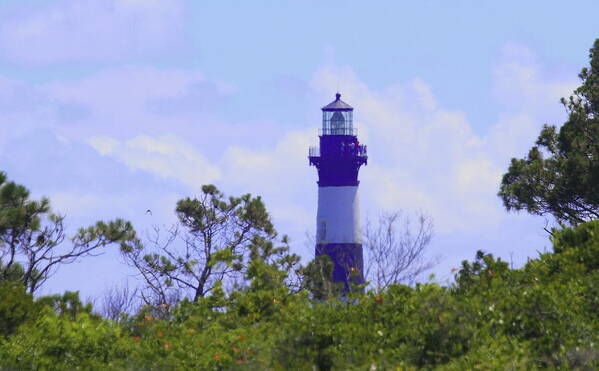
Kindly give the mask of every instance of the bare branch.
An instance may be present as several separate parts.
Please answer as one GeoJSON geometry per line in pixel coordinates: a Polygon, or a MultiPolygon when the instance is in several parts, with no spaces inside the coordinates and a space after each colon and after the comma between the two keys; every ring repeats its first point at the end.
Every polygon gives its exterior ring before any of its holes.
{"type": "Polygon", "coordinates": [[[121,321],[128,315],[132,314],[138,311],[139,304],[137,300],[138,292],[138,288],[130,288],[129,284],[127,282],[122,286],[113,286],[106,290],[104,297],[102,299],[102,313],[103,317],[116,321],[121,321]]]}
{"type": "Polygon", "coordinates": [[[417,215],[415,225],[412,217],[399,211],[388,213],[384,213],[379,216],[376,225],[367,220],[363,235],[366,255],[366,262],[365,275],[369,281],[379,289],[383,289],[394,283],[403,283],[412,284],[418,276],[435,265],[435,261],[425,259],[424,254],[433,236],[433,224],[430,217],[422,213],[417,215]]]}

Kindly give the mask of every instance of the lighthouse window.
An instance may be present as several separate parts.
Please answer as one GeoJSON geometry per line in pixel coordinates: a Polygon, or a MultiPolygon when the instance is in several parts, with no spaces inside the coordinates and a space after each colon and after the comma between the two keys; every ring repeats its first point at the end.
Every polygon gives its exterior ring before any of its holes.
{"type": "Polygon", "coordinates": [[[321,221],[320,224],[320,233],[319,240],[321,241],[325,241],[326,239],[326,221],[321,221]]]}

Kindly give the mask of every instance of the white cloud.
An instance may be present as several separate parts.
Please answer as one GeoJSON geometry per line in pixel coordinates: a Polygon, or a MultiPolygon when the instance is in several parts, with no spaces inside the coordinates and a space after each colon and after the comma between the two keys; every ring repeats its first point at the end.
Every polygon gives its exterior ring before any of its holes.
{"type": "MultiPolygon", "coordinates": [[[[558,106],[559,97],[569,94],[575,83],[570,79],[544,79],[544,72],[534,60],[534,55],[527,50],[508,46],[495,70],[495,91],[499,99],[511,103],[485,134],[476,134],[463,111],[441,107],[426,83],[418,78],[405,84],[394,84],[380,90],[372,90],[348,67],[322,69],[314,76],[312,86],[324,100],[330,99],[330,87],[342,80],[344,88],[343,95],[356,109],[355,115],[359,126],[368,128],[368,136],[362,140],[368,144],[370,156],[369,165],[361,171],[364,208],[374,210],[399,208],[425,210],[435,218],[438,230],[443,233],[478,230],[498,225],[507,215],[496,195],[502,174],[507,168],[510,157],[522,156],[533,142],[542,124],[548,105],[558,106]]],[[[552,109],[554,123],[563,121],[564,113],[552,109]]]]}
{"type": "MultiPolygon", "coordinates": [[[[295,251],[309,257],[303,248],[306,232],[314,232],[317,196],[316,169],[307,166],[307,147],[317,141],[317,121],[305,130],[284,131],[286,126],[276,122],[267,127],[256,121],[239,120],[232,125],[230,114],[207,114],[220,99],[236,92],[229,85],[209,80],[196,71],[151,68],[126,67],[108,69],[79,80],[34,84],[0,79],[0,109],[0,128],[0,144],[13,143],[15,137],[26,137],[44,127],[87,149],[92,155],[83,155],[86,149],[68,152],[51,142],[25,141],[19,153],[1,146],[0,162],[14,164],[14,169],[33,169],[41,157],[47,161],[35,172],[40,182],[23,182],[51,197],[56,210],[67,213],[73,225],[85,225],[97,219],[108,219],[118,216],[133,220],[140,231],[154,224],[174,222],[173,208],[176,200],[196,193],[200,185],[215,182],[226,194],[237,195],[248,192],[262,196],[278,230],[291,235],[295,251]],[[69,122],[60,119],[64,107],[83,107],[87,114],[69,122]],[[61,165],[46,173],[51,164],[61,165]],[[155,216],[144,213],[150,208],[155,216]],[[82,144],[85,139],[93,148],[82,144]]],[[[546,115],[556,103],[565,86],[573,86],[572,80],[547,79],[540,65],[529,65],[526,58],[514,59],[504,55],[496,69],[504,72],[495,75],[497,100],[506,103],[495,123],[482,133],[475,132],[464,111],[443,106],[426,82],[417,78],[374,90],[350,68],[325,68],[316,72],[307,94],[317,117],[319,107],[331,100],[338,81],[343,81],[343,98],[355,107],[361,142],[368,144],[370,156],[369,165],[360,171],[362,209],[372,217],[383,209],[423,210],[434,218],[437,233],[431,251],[445,255],[443,270],[448,271],[481,247],[505,255],[517,248],[522,261],[545,241],[537,224],[527,230],[523,225],[534,219],[506,214],[496,194],[500,176],[507,168],[510,157],[522,156],[532,144],[546,115]],[[552,91],[560,95],[540,94],[537,102],[534,95],[541,91],[552,91]],[[524,84],[526,88],[509,90],[512,85],[524,84]]],[[[554,115],[551,123],[562,122],[561,116],[554,115]]]]}
{"type": "Polygon", "coordinates": [[[157,55],[171,51],[182,44],[182,33],[185,11],[185,2],[180,0],[63,0],[49,3],[26,13],[18,13],[0,22],[0,54],[12,61],[33,65],[41,65],[65,62],[87,62],[121,61],[133,57],[157,55]]]}
{"type": "Polygon", "coordinates": [[[499,101],[507,105],[511,109],[522,110],[531,113],[549,108],[552,113],[561,108],[559,104],[559,98],[569,96],[577,85],[576,79],[572,76],[562,77],[558,71],[544,71],[533,52],[525,46],[513,43],[508,43],[503,48],[499,62],[493,70],[494,84],[494,92],[499,101]]]}
{"type": "MultiPolygon", "coordinates": [[[[486,133],[476,134],[464,111],[443,107],[425,81],[417,78],[403,83],[395,83],[381,89],[371,89],[350,67],[324,68],[315,73],[311,85],[310,100],[324,104],[332,99],[331,87],[342,81],[344,99],[355,107],[360,140],[368,145],[370,156],[369,165],[361,170],[363,210],[374,212],[384,209],[424,210],[435,218],[437,229],[440,233],[469,232],[499,225],[507,215],[496,195],[501,174],[507,169],[509,158],[524,155],[544,122],[541,118],[548,106],[553,106],[573,80],[551,79],[547,83],[542,69],[523,53],[512,56],[507,51],[495,70],[497,100],[511,102],[486,133]],[[511,85],[524,87],[510,90],[511,85]]],[[[59,111],[56,107],[72,104],[84,106],[89,114],[74,124],[55,131],[74,140],[88,139],[97,152],[135,169],[197,189],[201,184],[216,182],[229,194],[249,193],[262,195],[283,231],[312,229],[316,205],[316,170],[307,166],[307,147],[317,141],[317,124],[304,131],[291,131],[275,140],[252,122],[239,122],[233,125],[224,117],[217,122],[206,115],[216,96],[231,94],[235,89],[225,84],[207,80],[196,71],[130,67],[107,70],[77,81],[57,82],[36,86],[35,95],[42,93],[40,112],[59,111]],[[264,146],[272,141],[278,144],[264,146]]]]}
{"type": "Polygon", "coordinates": [[[315,141],[316,133],[316,128],[303,131],[294,131],[290,132],[280,139],[275,148],[268,150],[259,150],[242,146],[230,146],[224,154],[224,165],[229,176],[228,181],[237,184],[241,183],[255,188],[270,189],[292,188],[299,182],[303,182],[306,176],[308,166],[307,155],[310,144],[315,141]]]}
{"type": "MultiPolygon", "coordinates": [[[[224,150],[219,166],[212,165],[193,145],[179,137],[169,134],[154,137],[146,135],[140,135],[128,140],[119,140],[112,137],[101,136],[93,137],[87,141],[99,154],[113,158],[125,164],[131,169],[143,171],[165,179],[174,180],[194,190],[207,183],[218,183],[226,193],[234,195],[249,193],[262,196],[277,225],[284,225],[282,232],[302,236],[307,229],[312,227],[316,203],[316,173],[314,168],[309,168],[307,161],[307,148],[315,141],[317,130],[313,128],[305,131],[293,131],[282,137],[275,147],[269,150],[261,150],[247,146],[231,145],[224,150]]],[[[63,197],[57,195],[61,201],[63,197]]]]}
{"type": "Polygon", "coordinates": [[[312,227],[316,203],[316,176],[315,169],[308,166],[307,156],[308,148],[316,139],[317,132],[315,128],[302,131],[292,131],[282,137],[274,148],[262,150],[245,146],[230,146],[224,154],[222,164],[224,176],[223,183],[236,191],[247,192],[262,195],[268,208],[278,223],[285,225],[285,232],[298,236],[302,236],[306,229],[312,227]]]}
{"type": "Polygon", "coordinates": [[[215,114],[235,89],[231,85],[208,79],[195,70],[163,69],[144,67],[125,67],[107,69],[81,79],[31,83],[7,79],[0,75],[0,144],[30,132],[46,128],[61,136],[77,141],[84,141],[91,137],[104,137],[126,140],[142,134],[157,136],[170,133],[186,139],[210,154],[221,147],[223,142],[232,143],[242,140],[248,143],[248,135],[256,129],[247,123],[237,124],[235,128],[223,117],[215,114]]]}
{"type": "MultiPolygon", "coordinates": [[[[383,89],[373,90],[348,67],[328,67],[317,71],[312,80],[312,90],[318,101],[326,102],[331,99],[330,87],[343,80],[343,98],[356,108],[356,124],[360,130],[360,140],[368,145],[370,157],[369,165],[361,170],[363,210],[376,213],[382,209],[423,210],[434,217],[438,231],[442,233],[470,232],[499,225],[507,216],[497,196],[501,175],[506,169],[510,157],[518,156],[530,146],[542,123],[535,109],[525,110],[526,106],[519,106],[506,111],[484,134],[476,134],[464,111],[444,108],[437,101],[429,86],[419,78],[403,84],[393,84],[383,89]]],[[[264,195],[273,214],[287,225],[299,224],[311,227],[315,207],[316,171],[307,164],[307,147],[318,140],[315,127],[304,131],[293,131],[280,138],[275,148],[265,149],[241,145],[229,146],[222,159],[223,183],[245,191],[264,195]],[[298,205],[298,200],[302,200],[308,204],[298,205]]],[[[540,79],[527,79],[527,89],[518,90],[521,99],[530,99],[526,96],[541,89],[560,94],[571,82],[558,80],[538,86],[540,79]]],[[[523,81],[516,62],[506,57],[500,63],[512,65],[512,69],[499,65],[496,69],[507,71],[496,78],[498,85],[508,85],[511,78],[517,85],[523,81]]],[[[537,109],[555,102],[547,92],[546,99],[536,104],[537,109]]],[[[522,71],[528,68],[531,75],[539,75],[538,67],[522,66],[522,71]]]]}
{"type": "Polygon", "coordinates": [[[101,155],[106,156],[114,153],[118,146],[122,145],[118,140],[108,137],[94,137],[89,140],[90,143],[101,155]]]}
{"type": "MultiPolygon", "coordinates": [[[[433,215],[441,231],[468,229],[472,223],[481,224],[480,206],[496,201],[494,188],[489,189],[489,179],[496,179],[498,170],[485,151],[484,139],[475,135],[463,112],[439,108],[428,86],[422,80],[415,80],[404,85],[396,84],[380,91],[371,90],[348,68],[337,69],[322,69],[313,79],[314,88],[323,92],[328,88],[330,81],[344,80],[344,95],[356,108],[356,117],[360,125],[368,127],[369,165],[361,171],[363,198],[366,210],[397,209],[422,209],[433,215]]],[[[489,214],[486,209],[484,219],[494,223],[500,214],[498,209],[489,214]]]]}
{"type": "Polygon", "coordinates": [[[202,185],[217,181],[221,176],[220,170],[215,166],[210,164],[205,157],[186,141],[170,134],[157,137],[151,137],[144,134],[123,142],[107,137],[93,137],[88,142],[101,154],[113,157],[124,163],[133,169],[140,169],[162,178],[176,180],[193,189],[199,189],[202,185]]]}

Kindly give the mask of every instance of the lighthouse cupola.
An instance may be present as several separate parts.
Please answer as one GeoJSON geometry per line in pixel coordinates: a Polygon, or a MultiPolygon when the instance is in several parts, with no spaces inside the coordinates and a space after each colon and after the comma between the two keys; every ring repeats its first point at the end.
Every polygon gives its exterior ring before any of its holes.
{"type": "Polygon", "coordinates": [[[323,116],[322,128],[319,137],[320,146],[309,148],[309,163],[318,169],[318,204],[316,230],[316,256],[327,254],[333,262],[333,281],[343,283],[346,291],[351,289],[350,283],[363,283],[363,257],[361,241],[361,233],[358,190],[358,173],[361,166],[367,164],[367,147],[359,143],[356,130],[353,125],[353,107],[341,100],[341,94],[337,93],[334,101],[322,108],[323,116]]]}
{"type": "Polygon", "coordinates": [[[337,93],[335,101],[322,108],[323,116],[322,135],[354,135],[355,133],[353,129],[353,108],[349,105],[341,100],[341,94],[337,93]]]}

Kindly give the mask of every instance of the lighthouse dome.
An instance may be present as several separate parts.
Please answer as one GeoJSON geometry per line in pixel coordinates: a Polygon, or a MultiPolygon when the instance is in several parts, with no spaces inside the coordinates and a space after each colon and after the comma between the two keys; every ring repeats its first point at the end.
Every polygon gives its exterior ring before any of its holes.
{"type": "Polygon", "coordinates": [[[353,107],[348,104],[340,99],[342,94],[338,93],[337,92],[335,101],[334,101],[327,105],[322,108],[323,111],[353,111],[353,107]]]}

